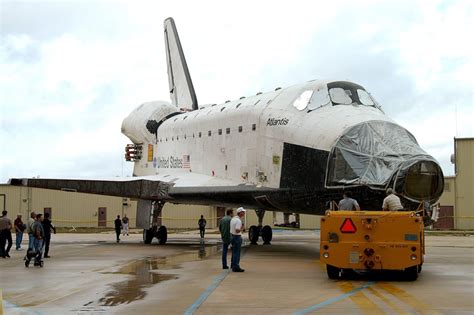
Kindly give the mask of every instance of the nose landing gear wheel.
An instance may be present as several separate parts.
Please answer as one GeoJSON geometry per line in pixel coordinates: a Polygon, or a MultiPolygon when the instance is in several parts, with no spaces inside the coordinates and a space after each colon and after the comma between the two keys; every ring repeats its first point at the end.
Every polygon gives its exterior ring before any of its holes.
{"type": "Polygon", "coordinates": [[[268,225],[266,225],[262,228],[261,235],[264,242],[264,245],[269,245],[272,243],[270,243],[272,239],[272,228],[268,225]]]}

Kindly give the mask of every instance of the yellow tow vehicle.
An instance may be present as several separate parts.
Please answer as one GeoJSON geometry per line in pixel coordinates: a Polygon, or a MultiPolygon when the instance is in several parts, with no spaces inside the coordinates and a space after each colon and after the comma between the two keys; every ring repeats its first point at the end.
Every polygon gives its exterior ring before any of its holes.
{"type": "Polygon", "coordinates": [[[392,271],[396,270],[404,272],[405,280],[416,280],[423,264],[423,256],[425,251],[423,218],[411,211],[327,211],[325,216],[321,220],[320,253],[320,261],[326,264],[328,277],[332,279],[338,279],[343,271],[353,270],[366,272],[375,271],[392,271]]]}

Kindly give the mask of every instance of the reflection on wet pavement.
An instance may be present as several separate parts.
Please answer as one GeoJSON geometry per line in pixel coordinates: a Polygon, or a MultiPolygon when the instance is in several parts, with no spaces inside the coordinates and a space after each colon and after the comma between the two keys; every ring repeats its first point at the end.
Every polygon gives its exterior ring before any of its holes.
{"type": "Polygon", "coordinates": [[[128,280],[110,285],[110,291],[105,294],[99,301],[99,305],[108,306],[113,306],[126,303],[126,304],[143,299],[146,295],[145,289],[153,285],[161,282],[178,278],[177,274],[165,274],[157,272],[160,270],[169,270],[181,268],[181,263],[196,261],[212,256],[217,252],[217,246],[206,247],[205,244],[195,245],[190,247],[198,250],[191,250],[184,253],[172,256],[155,258],[151,257],[133,262],[126,265],[116,272],[102,272],[106,274],[123,274],[132,276],[128,280]]]}

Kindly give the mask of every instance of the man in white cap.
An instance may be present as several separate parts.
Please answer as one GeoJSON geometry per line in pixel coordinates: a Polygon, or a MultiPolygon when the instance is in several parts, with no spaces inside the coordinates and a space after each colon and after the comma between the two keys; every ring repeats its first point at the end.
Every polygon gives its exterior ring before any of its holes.
{"type": "Polygon", "coordinates": [[[230,223],[230,227],[232,250],[232,256],[231,267],[233,272],[244,272],[244,269],[240,269],[240,256],[242,241],[242,232],[244,228],[241,220],[245,215],[246,210],[242,207],[240,207],[236,210],[237,215],[233,217],[230,223]]]}

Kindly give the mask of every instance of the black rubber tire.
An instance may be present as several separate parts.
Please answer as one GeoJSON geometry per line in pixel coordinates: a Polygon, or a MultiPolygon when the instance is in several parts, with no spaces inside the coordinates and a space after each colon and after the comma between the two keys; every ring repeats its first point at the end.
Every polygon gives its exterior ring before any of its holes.
{"type": "Polygon", "coordinates": [[[340,278],[341,270],[341,269],[334,266],[328,264],[327,266],[326,264],[327,274],[329,279],[331,279],[336,280],[340,278]]]}
{"type": "Polygon", "coordinates": [[[30,261],[29,260],[25,260],[25,267],[28,268],[29,266],[30,261]]]}
{"type": "Polygon", "coordinates": [[[166,226],[161,226],[158,228],[157,235],[159,244],[162,245],[166,244],[167,240],[167,230],[166,226]]]}
{"type": "Polygon", "coordinates": [[[151,244],[152,241],[154,236],[153,234],[153,230],[151,229],[144,229],[143,232],[143,238],[144,244],[151,244]]]}
{"type": "Polygon", "coordinates": [[[422,264],[418,265],[418,273],[421,273],[422,269],[422,264]]]}
{"type": "Polygon", "coordinates": [[[268,225],[266,225],[262,228],[261,235],[264,242],[264,245],[269,245],[271,244],[272,236],[272,228],[268,225]]]}
{"type": "Polygon", "coordinates": [[[259,238],[260,234],[260,230],[258,226],[252,225],[249,229],[248,236],[250,241],[252,245],[257,245],[257,242],[259,238]]]}
{"type": "Polygon", "coordinates": [[[407,281],[413,281],[417,280],[418,276],[418,266],[411,266],[413,267],[406,268],[404,272],[404,279],[407,281]]]}

